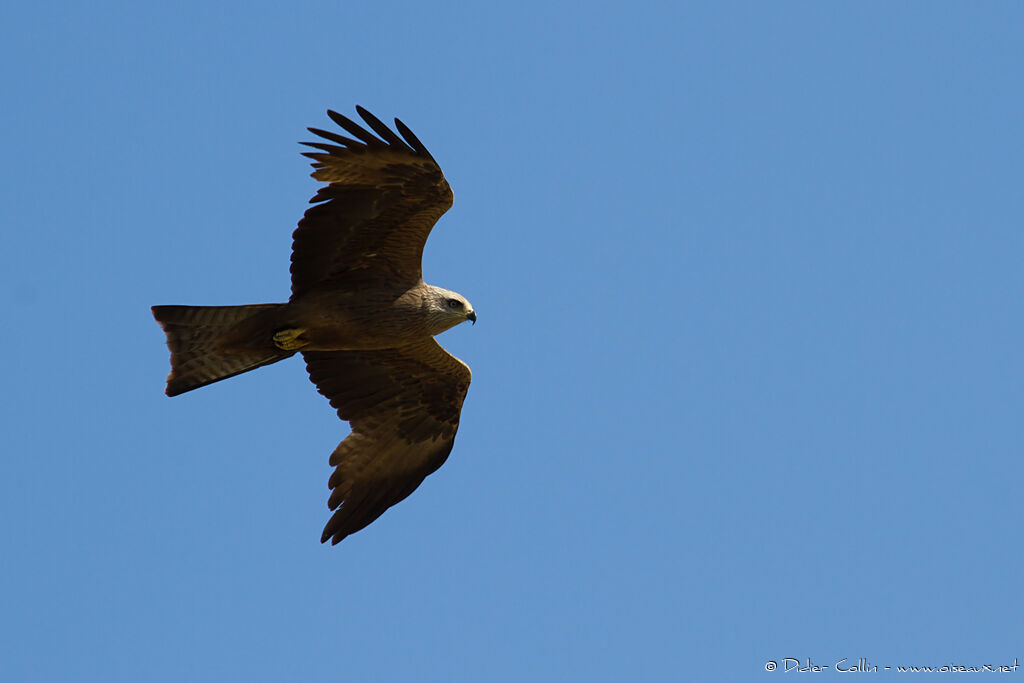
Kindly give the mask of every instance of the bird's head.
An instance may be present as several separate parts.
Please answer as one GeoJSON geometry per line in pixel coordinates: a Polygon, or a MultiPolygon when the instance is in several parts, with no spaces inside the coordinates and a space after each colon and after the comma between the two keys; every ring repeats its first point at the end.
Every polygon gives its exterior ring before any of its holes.
{"type": "Polygon", "coordinates": [[[435,335],[468,320],[475,324],[476,320],[476,314],[472,306],[467,299],[458,293],[440,288],[432,287],[427,307],[430,322],[431,334],[435,335]]]}

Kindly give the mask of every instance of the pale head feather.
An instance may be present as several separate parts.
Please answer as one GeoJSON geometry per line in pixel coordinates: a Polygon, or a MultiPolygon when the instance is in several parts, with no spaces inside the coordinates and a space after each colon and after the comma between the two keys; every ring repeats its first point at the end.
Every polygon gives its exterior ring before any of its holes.
{"type": "Polygon", "coordinates": [[[456,292],[438,287],[428,285],[428,289],[424,298],[425,307],[427,312],[429,329],[432,335],[438,334],[468,320],[475,320],[475,312],[469,301],[464,297],[456,292]]]}

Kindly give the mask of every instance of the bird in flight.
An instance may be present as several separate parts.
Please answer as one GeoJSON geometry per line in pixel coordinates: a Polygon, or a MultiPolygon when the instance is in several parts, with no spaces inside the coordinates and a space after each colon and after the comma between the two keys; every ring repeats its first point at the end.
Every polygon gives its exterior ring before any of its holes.
{"type": "Polygon", "coordinates": [[[433,337],[467,320],[476,323],[476,313],[467,299],[455,292],[424,283],[421,270],[422,251],[433,225],[453,204],[453,194],[437,162],[407,126],[395,118],[396,132],[358,105],[357,112],[372,131],[333,111],[326,112],[350,137],[312,127],[308,130],[328,142],[309,142],[314,179],[327,183],[316,193],[293,235],[290,299],[285,303],[232,306],[153,306],[152,313],[165,332],[171,355],[166,395],[174,396],[301,353],[311,380],[352,430],[332,453],[329,506],[333,512],[320,541],[336,543],[372,523],[387,509],[409,496],[429,474],[437,470],[451,453],[471,375],[469,367],[438,344],[433,337]]]}

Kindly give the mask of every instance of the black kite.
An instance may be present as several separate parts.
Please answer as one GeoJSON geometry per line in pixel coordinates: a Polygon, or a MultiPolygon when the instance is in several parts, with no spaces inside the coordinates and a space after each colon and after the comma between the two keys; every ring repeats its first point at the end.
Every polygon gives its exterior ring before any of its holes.
{"type": "Polygon", "coordinates": [[[363,528],[414,491],[422,481],[444,463],[452,449],[471,375],[468,366],[444,350],[432,337],[466,320],[477,320],[471,304],[459,294],[423,283],[421,268],[422,249],[435,222],[452,206],[453,194],[439,166],[418,138],[396,118],[398,135],[362,107],[356,111],[377,136],[333,110],[327,114],[353,138],[313,128],[308,130],[332,143],[312,142],[313,178],[329,183],[318,191],[294,233],[291,263],[292,295],[287,303],[238,306],[153,306],[153,314],[166,333],[172,364],[165,391],[170,397],[302,353],[311,380],[353,430],[332,453],[329,508],[334,511],[320,539],[334,544],[363,528]]]}

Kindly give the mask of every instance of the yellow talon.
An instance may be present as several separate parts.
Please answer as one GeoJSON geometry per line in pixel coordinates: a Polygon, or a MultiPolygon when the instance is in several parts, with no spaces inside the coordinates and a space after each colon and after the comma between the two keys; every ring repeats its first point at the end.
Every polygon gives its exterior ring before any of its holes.
{"type": "Polygon", "coordinates": [[[304,328],[291,328],[277,331],[273,336],[274,345],[283,350],[290,351],[299,350],[310,342],[300,338],[307,330],[304,328]]]}

